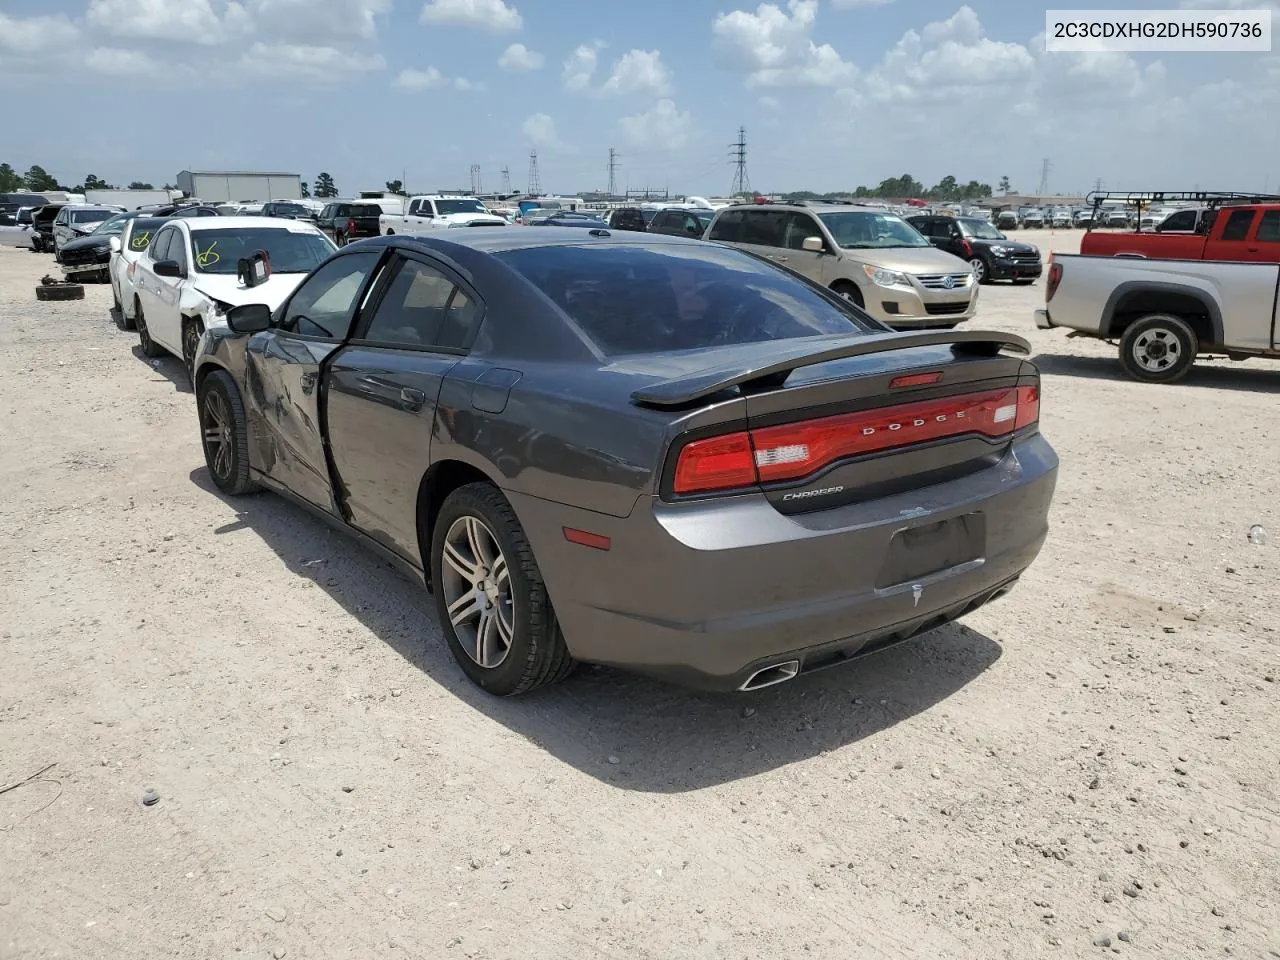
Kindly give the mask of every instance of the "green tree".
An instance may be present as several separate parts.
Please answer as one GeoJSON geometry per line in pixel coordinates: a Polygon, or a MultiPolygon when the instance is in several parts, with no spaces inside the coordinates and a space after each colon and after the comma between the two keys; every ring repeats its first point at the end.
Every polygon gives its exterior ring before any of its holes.
{"type": "Polygon", "coordinates": [[[155,189],[152,184],[139,181],[133,181],[128,185],[128,189],[133,190],[150,190],[155,189]]]}
{"type": "Polygon", "coordinates": [[[0,163],[0,192],[13,192],[23,187],[24,183],[23,179],[13,168],[9,163],[0,163]]]}
{"type": "Polygon", "coordinates": [[[302,198],[310,198],[311,195],[308,183],[305,181],[301,181],[300,185],[302,198]]]}
{"type": "Polygon", "coordinates": [[[28,189],[35,192],[48,191],[55,191],[60,189],[57,179],[38,165],[32,165],[22,179],[28,189]]]}
{"type": "Polygon", "coordinates": [[[998,188],[1002,194],[1008,195],[1013,193],[1013,190],[1010,179],[1007,175],[1001,177],[998,186],[998,188]]]}
{"type": "Polygon", "coordinates": [[[111,184],[93,174],[89,174],[84,178],[83,190],[100,190],[113,189],[111,184]]]}
{"type": "Polygon", "coordinates": [[[317,198],[329,198],[338,196],[338,191],[333,177],[327,172],[322,171],[315,179],[313,195],[317,198]]]}
{"type": "Polygon", "coordinates": [[[386,191],[397,195],[405,195],[404,187],[402,181],[398,179],[384,182],[386,191]]]}

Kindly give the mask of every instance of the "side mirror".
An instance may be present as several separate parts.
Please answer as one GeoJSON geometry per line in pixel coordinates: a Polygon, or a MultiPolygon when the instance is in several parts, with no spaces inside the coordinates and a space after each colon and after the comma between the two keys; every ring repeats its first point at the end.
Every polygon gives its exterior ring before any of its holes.
{"type": "Polygon", "coordinates": [[[272,318],[271,309],[265,304],[245,304],[233,307],[227,311],[225,318],[228,326],[233,332],[243,334],[260,332],[269,328],[272,318]]]}
{"type": "Polygon", "coordinates": [[[802,250],[809,252],[816,252],[820,253],[824,251],[825,247],[823,238],[816,236],[803,238],[802,245],[802,250]]]}
{"type": "Polygon", "coordinates": [[[182,278],[185,272],[176,260],[163,260],[155,263],[153,267],[154,273],[158,276],[173,278],[182,278]]]}
{"type": "Polygon", "coordinates": [[[120,253],[122,249],[121,240],[119,236],[112,236],[109,240],[109,248],[112,253],[120,253]]]}

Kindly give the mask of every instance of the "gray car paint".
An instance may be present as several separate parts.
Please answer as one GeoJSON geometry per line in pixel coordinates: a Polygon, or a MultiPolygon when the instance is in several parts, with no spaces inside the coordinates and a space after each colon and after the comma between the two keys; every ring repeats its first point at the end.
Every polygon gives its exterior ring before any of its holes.
{"type": "MultiPolygon", "coordinates": [[[[1033,364],[1004,354],[968,357],[914,334],[895,335],[904,349],[799,370],[786,386],[744,396],[728,391],[679,409],[655,409],[633,403],[633,391],[701,370],[759,363],[777,344],[751,344],[687,354],[607,359],[534,287],[491,254],[515,247],[614,242],[702,246],[701,241],[628,233],[587,238],[577,231],[495,228],[462,237],[382,237],[345,248],[334,257],[381,247],[384,261],[401,253],[438,262],[483,304],[483,320],[470,350],[456,355],[344,345],[271,331],[244,335],[216,327],[205,334],[196,366],[197,395],[210,370],[224,367],[241,387],[251,427],[250,460],[255,479],[305,505],[425,579],[422,545],[430,542],[429,505],[440,500],[436,484],[480,475],[503,490],[529,538],[569,646],[577,659],[630,667],[700,686],[732,689],[757,665],[793,655],[816,664],[913,631],[984,602],[1018,577],[1041,548],[1056,477],[1057,457],[1035,429],[997,443],[974,438],[870,458],[862,472],[890,483],[873,497],[813,502],[807,512],[783,513],[775,503],[779,491],[754,489],[729,496],[678,498],[663,494],[663,477],[673,460],[672,444],[691,436],[743,427],[751,415],[776,417],[802,399],[810,414],[884,403],[889,377],[906,369],[945,369],[944,386],[904,391],[895,403],[928,398],[967,387],[1038,382],[1033,364]],[[907,531],[977,514],[983,516],[981,557],[901,583],[879,583],[893,539],[907,531]],[[607,552],[568,542],[565,526],[611,537],[607,552]],[[425,395],[406,410],[401,392],[407,386],[425,395]],[[926,487],[904,485],[915,473],[932,477],[926,487]]],[[[824,474],[792,489],[820,491],[831,484],[824,474]]],[[[831,468],[853,477],[863,460],[831,468]]]]}

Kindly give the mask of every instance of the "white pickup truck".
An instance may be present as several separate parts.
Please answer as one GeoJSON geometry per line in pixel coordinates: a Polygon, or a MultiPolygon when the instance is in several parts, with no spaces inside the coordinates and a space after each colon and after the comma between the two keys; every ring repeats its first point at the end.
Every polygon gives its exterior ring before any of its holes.
{"type": "Polygon", "coordinates": [[[440,195],[422,195],[412,197],[403,215],[384,213],[378,218],[381,235],[416,235],[444,228],[483,226],[505,226],[508,222],[487,210],[481,201],[473,197],[440,195]]]}
{"type": "Polygon", "coordinates": [[[1239,361],[1253,357],[1280,357],[1280,331],[1277,327],[1277,298],[1280,293],[1280,263],[1162,260],[1131,257],[1087,256],[1055,253],[1051,256],[1045,289],[1046,307],[1035,312],[1036,325],[1042,329],[1066,328],[1075,334],[1119,342],[1119,357],[1124,370],[1135,379],[1148,382],[1174,382],[1187,374],[1198,355],[1217,354],[1239,361]]]}

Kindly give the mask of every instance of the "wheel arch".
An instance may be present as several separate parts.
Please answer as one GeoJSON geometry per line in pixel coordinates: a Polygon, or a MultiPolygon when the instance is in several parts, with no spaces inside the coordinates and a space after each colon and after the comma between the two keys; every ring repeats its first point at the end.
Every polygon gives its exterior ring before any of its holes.
{"type": "Polygon", "coordinates": [[[1151,314],[1169,314],[1181,317],[1191,328],[1202,342],[1211,345],[1221,344],[1224,338],[1222,317],[1219,305],[1211,296],[1194,286],[1170,282],[1130,281],[1119,285],[1113,290],[1104,306],[1100,333],[1104,339],[1112,339],[1121,335],[1126,327],[1135,320],[1151,314]]]}
{"type": "Polygon", "coordinates": [[[474,463],[456,459],[445,459],[431,464],[420,481],[416,503],[417,530],[420,559],[428,591],[435,589],[431,579],[430,549],[436,519],[444,502],[452,492],[471,483],[486,482],[501,490],[501,485],[491,473],[474,463]]]}

